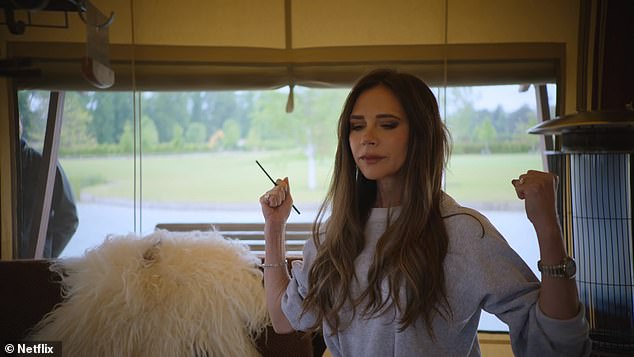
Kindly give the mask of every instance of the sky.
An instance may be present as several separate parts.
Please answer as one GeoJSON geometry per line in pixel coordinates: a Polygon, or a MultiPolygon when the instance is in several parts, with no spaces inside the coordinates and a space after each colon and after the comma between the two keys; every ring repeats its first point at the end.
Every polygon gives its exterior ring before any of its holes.
{"type": "MultiPolygon", "coordinates": [[[[536,103],[534,86],[530,86],[526,92],[519,92],[519,85],[505,85],[503,86],[488,86],[474,87],[474,94],[478,100],[475,102],[475,109],[485,109],[494,110],[499,104],[503,107],[505,111],[510,112],[518,109],[526,103],[531,108],[536,108],[536,103]]],[[[549,102],[551,106],[555,104],[555,85],[547,85],[548,90],[549,102]]]]}

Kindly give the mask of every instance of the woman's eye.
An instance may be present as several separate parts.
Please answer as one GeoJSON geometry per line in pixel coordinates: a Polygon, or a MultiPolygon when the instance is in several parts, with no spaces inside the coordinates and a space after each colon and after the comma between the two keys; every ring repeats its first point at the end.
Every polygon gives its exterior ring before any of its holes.
{"type": "Polygon", "coordinates": [[[381,126],[386,129],[392,129],[396,128],[399,124],[398,122],[390,122],[386,123],[383,123],[381,126]]]}
{"type": "Polygon", "coordinates": [[[363,126],[362,124],[356,124],[352,123],[350,126],[351,130],[354,131],[360,130],[364,127],[363,126]]]}

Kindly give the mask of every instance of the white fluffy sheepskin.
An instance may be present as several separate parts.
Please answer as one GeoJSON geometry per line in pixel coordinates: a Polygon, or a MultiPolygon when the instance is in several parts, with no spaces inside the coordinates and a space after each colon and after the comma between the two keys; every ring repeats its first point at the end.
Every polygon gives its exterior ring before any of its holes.
{"type": "Polygon", "coordinates": [[[50,269],[61,275],[64,301],[40,321],[31,335],[32,340],[61,340],[64,356],[258,356],[253,340],[268,324],[261,272],[258,268],[259,260],[241,243],[224,239],[219,233],[211,232],[172,233],[165,231],[158,231],[142,238],[134,235],[108,237],[102,245],[86,252],[83,257],[58,260],[50,269]]]}

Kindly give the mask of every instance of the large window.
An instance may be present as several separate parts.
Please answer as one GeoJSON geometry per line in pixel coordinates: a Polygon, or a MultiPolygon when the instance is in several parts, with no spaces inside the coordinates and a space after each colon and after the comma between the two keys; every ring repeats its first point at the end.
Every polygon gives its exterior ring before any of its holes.
{"type": "MultiPolygon", "coordinates": [[[[527,129],[538,123],[536,108],[535,90],[533,86],[506,85],[499,86],[459,87],[447,89],[446,113],[447,123],[453,139],[453,151],[446,175],[446,191],[462,204],[476,209],[485,215],[538,276],[537,263],[539,256],[537,240],[534,230],[524,211],[523,201],[518,200],[510,181],[529,169],[544,170],[538,136],[527,134],[527,129]]],[[[480,324],[481,330],[508,330],[507,326],[494,316],[483,312],[480,324]]],[[[548,85],[549,101],[553,105],[550,109],[554,117],[554,94],[556,90],[555,85],[548,85]]]]}
{"type": "MultiPolygon", "coordinates": [[[[295,88],[293,112],[286,113],[288,94],[287,89],[272,91],[197,92],[145,92],[138,94],[137,106],[133,106],[134,96],[129,92],[67,92],[59,153],[60,163],[69,179],[78,208],[79,226],[61,256],[74,256],[101,243],[108,234],[149,233],[158,222],[207,222],[212,223],[263,222],[257,198],[272,185],[254,162],[259,161],[273,177],[289,177],[296,206],[301,210],[301,216],[291,212],[290,222],[312,222],[330,180],[336,139],[336,124],[347,90],[295,88]]],[[[535,272],[538,256],[536,238],[510,183],[511,179],[529,169],[543,169],[538,137],[526,134],[526,130],[537,123],[534,88],[519,92],[520,85],[503,86],[455,87],[435,90],[453,139],[453,152],[446,175],[446,191],[464,205],[478,209],[491,220],[535,272]]],[[[20,115],[24,127],[23,138],[36,149],[42,149],[48,93],[41,91],[20,91],[19,96],[20,115]]],[[[505,330],[506,326],[486,313],[480,327],[485,330],[505,330]]]]}

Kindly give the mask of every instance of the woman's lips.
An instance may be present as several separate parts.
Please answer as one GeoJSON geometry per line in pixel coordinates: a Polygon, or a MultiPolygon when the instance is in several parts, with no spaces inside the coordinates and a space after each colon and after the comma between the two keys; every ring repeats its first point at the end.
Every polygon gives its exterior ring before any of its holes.
{"type": "Polygon", "coordinates": [[[378,162],[384,158],[383,156],[373,155],[365,155],[359,158],[368,164],[374,164],[378,162]]]}

